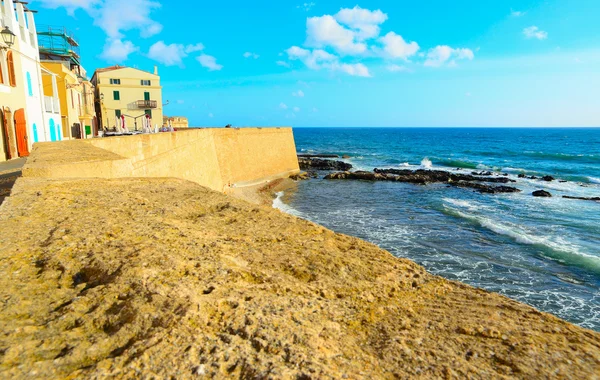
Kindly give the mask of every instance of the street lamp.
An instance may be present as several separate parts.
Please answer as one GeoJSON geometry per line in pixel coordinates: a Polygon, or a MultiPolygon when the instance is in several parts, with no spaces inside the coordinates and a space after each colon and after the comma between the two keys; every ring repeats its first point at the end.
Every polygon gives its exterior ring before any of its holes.
{"type": "Polygon", "coordinates": [[[14,43],[16,35],[6,26],[0,33],[2,37],[3,42],[7,45],[7,47],[3,47],[2,50],[8,50],[14,43]]]}

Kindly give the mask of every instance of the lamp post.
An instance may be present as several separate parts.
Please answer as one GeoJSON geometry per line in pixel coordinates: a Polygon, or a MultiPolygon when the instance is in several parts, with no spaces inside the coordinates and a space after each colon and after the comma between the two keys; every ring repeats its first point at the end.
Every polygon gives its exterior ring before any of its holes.
{"type": "Polygon", "coordinates": [[[7,47],[4,47],[0,48],[0,49],[5,50],[7,50],[11,48],[14,44],[14,43],[16,36],[7,26],[0,32],[1,37],[2,35],[2,40],[7,47]]]}

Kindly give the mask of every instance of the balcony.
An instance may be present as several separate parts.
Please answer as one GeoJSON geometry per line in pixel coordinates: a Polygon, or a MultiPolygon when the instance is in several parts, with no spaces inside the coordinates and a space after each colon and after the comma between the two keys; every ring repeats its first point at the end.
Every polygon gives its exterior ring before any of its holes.
{"type": "Polygon", "coordinates": [[[139,100],[129,104],[128,108],[131,109],[146,109],[144,110],[151,109],[156,109],[158,105],[156,100],[139,100]]]}

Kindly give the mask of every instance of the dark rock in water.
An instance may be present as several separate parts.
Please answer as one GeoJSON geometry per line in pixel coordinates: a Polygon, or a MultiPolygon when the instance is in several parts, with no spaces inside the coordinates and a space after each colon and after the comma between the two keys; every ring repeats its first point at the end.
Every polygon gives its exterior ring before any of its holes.
{"type": "Polygon", "coordinates": [[[539,178],[535,176],[531,176],[527,178],[534,180],[538,179],[539,178]]]}
{"type": "Polygon", "coordinates": [[[521,174],[518,175],[518,178],[526,178],[526,175],[521,173],[521,174]]]}
{"type": "Polygon", "coordinates": [[[538,190],[536,191],[535,191],[531,194],[535,197],[552,197],[552,194],[546,191],[542,190],[538,190]]]}
{"type": "Polygon", "coordinates": [[[565,183],[569,182],[565,180],[561,180],[561,181],[558,182],[560,183],[565,183]]]}
{"type": "Polygon", "coordinates": [[[307,171],[308,176],[311,178],[318,178],[318,173],[315,171],[307,171]]]}
{"type": "Polygon", "coordinates": [[[436,170],[427,170],[421,169],[417,170],[401,169],[379,169],[375,168],[373,172],[381,174],[389,174],[401,177],[400,179],[396,179],[397,181],[415,183],[429,183],[452,182],[465,181],[470,182],[475,181],[484,182],[501,183],[516,182],[507,178],[497,177],[483,177],[470,175],[466,174],[452,173],[446,171],[436,170]]]}
{"type": "Polygon", "coordinates": [[[415,171],[409,170],[387,169],[374,169],[374,172],[361,171],[353,172],[344,172],[332,173],[326,176],[325,179],[332,180],[346,179],[351,180],[386,181],[391,181],[425,185],[432,183],[446,183],[449,185],[464,188],[471,188],[483,193],[495,194],[496,193],[509,193],[520,192],[521,190],[513,187],[505,186],[494,186],[476,182],[509,183],[509,178],[499,178],[477,177],[469,175],[451,173],[444,171],[424,170],[420,169],[415,171]]]}
{"type": "Polygon", "coordinates": [[[471,188],[481,193],[493,194],[502,193],[510,193],[521,192],[521,190],[517,188],[513,187],[505,186],[494,186],[471,182],[462,182],[452,183],[453,186],[464,188],[471,188]]]}
{"type": "Polygon", "coordinates": [[[551,182],[555,180],[555,178],[551,176],[545,176],[541,178],[543,179],[542,180],[547,182],[551,182]]]}
{"type": "Polygon", "coordinates": [[[324,170],[339,170],[346,171],[351,169],[353,165],[340,161],[326,160],[315,158],[298,158],[300,169],[305,170],[311,169],[324,170]]]}
{"type": "Polygon", "coordinates": [[[300,173],[292,175],[289,178],[295,181],[308,180],[309,178],[309,176],[307,172],[300,172],[300,173]]]}
{"type": "Polygon", "coordinates": [[[600,202],[600,197],[590,197],[592,198],[584,197],[577,197],[567,196],[563,196],[563,198],[568,199],[578,200],[593,201],[600,202]]]}
{"type": "Polygon", "coordinates": [[[334,154],[298,154],[297,157],[300,158],[339,158],[339,156],[334,154]]]}
{"type": "Polygon", "coordinates": [[[349,159],[352,158],[348,155],[343,155],[342,158],[345,159],[349,159]]]}
{"type": "Polygon", "coordinates": [[[490,171],[482,171],[480,172],[472,172],[473,175],[482,176],[491,176],[494,174],[490,171]]]}

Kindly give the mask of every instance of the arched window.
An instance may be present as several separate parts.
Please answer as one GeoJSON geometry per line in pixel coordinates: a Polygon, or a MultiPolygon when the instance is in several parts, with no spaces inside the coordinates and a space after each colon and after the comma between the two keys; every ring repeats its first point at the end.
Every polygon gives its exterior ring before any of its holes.
{"type": "Polygon", "coordinates": [[[8,51],[7,56],[8,77],[10,86],[15,87],[16,87],[16,79],[14,65],[14,60],[12,51],[8,51]]]}
{"type": "Polygon", "coordinates": [[[32,85],[31,76],[29,72],[26,73],[26,77],[27,83],[29,96],[31,97],[33,96],[33,92],[32,85]]]}

